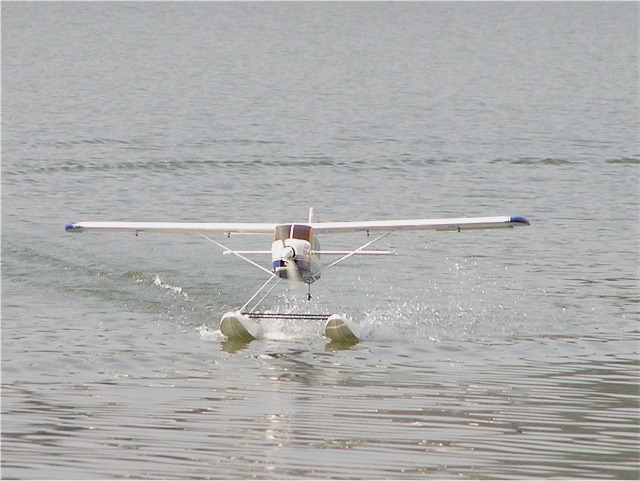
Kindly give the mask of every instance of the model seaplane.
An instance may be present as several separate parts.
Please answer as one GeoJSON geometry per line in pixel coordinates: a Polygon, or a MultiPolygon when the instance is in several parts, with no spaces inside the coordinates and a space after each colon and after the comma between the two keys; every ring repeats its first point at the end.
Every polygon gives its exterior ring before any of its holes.
{"type": "Polygon", "coordinates": [[[258,338],[260,331],[260,320],[271,318],[297,320],[317,320],[325,322],[325,336],[332,341],[344,343],[356,343],[358,339],[350,320],[343,314],[324,315],[320,314],[287,314],[260,312],[248,307],[256,297],[275,281],[256,307],[282,279],[305,283],[309,286],[308,299],[311,299],[310,286],[321,277],[320,254],[339,256],[324,269],[330,268],[355,255],[385,255],[393,252],[381,250],[367,250],[368,247],[391,233],[410,230],[460,231],[475,229],[511,228],[530,224],[527,218],[516,216],[362,221],[332,222],[314,222],[314,211],[311,207],[307,223],[204,223],[182,222],[77,222],[66,225],[66,232],[131,232],[137,235],[142,232],[189,234],[199,235],[223,249],[223,253],[235,255],[269,274],[267,280],[241,309],[224,314],[220,323],[220,331],[230,339],[249,341],[258,338]],[[320,250],[318,238],[321,234],[356,232],[366,232],[368,237],[373,232],[382,233],[353,251],[320,250]],[[271,250],[242,251],[230,249],[208,236],[210,234],[263,234],[272,236],[271,250]],[[253,254],[271,254],[271,268],[267,268],[246,257],[253,254]]]}

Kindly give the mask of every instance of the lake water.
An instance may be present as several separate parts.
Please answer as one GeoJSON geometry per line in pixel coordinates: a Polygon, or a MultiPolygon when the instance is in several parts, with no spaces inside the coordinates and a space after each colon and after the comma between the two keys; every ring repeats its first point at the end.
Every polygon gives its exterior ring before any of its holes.
{"type": "MultiPolygon", "coordinates": [[[[2,2],[2,477],[6,479],[173,478],[423,478],[639,478],[639,292],[638,3],[62,3],[2,2]],[[286,284],[265,301],[267,308],[285,305],[303,310],[335,308],[352,316],[365,340],[350,348],[328,344],[317,323],[266,322],[264,336],[249,344],[227,343],[217,328],[222,314],[243,304],[265,280],[264,273],[197,236],[65,233],[64,224],[78,220],[305,221],[311,205],[324,221],[523,214],[531,227],[494,231],[392,234],[376,245],[396,251],[393,257],[358,257],[324,273],[309,306],[302,292],[286,284]]],[[[270,238],[235,236],[216,239],[234,248],[269,249],[270,238]]],[[[322,237],[324,249],[356,248],[368,241],[363,235],[322,237]]]]}

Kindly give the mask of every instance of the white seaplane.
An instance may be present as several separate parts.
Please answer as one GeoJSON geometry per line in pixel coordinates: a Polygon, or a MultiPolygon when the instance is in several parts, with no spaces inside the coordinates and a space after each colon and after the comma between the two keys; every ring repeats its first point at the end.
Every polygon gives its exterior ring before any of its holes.
{"type": "Polygon", "coordinates": [[[131,232],[137,235],[141,232],[192,234],[198,235],[212,242],[223,249],[223,254],[232,254],[265,271],[270,277],[239,310],[228,312],[221,317],[220,331],[231,340],[252,341],[260,335],[260,319],[316,320],[325,322],[325,336],[332,341],[343,343],[354,343],[358,341],[352,321],[343,314],[286,314],[266,312],[256,312],[256,308],[281,279],[305,283],[310,286],[307,298],[311,300],[310,285],[321,277],[320,254],[341,256],[324,268],[330,268],[354,255],[386,255],[394,252],[381,250],[366,250],[369,246],[393,232],[415,230],[456,231],[478,229],[511,228],[531,224],[526,218],[518,216],[391,220],[334,222],[314,222],[314,211],[311,207],[307,223],[204,223],[182,222],[76,222],[66,225],[66,232],[131,232]],[[273,237],[270,251],[233,250],[210,238],[206,234],[268,234],[273,237]],[[383,232],[356,249],[347,251],[321,250],[318,240],[319,234],[355,232],[365,232],[369,236],[371,232],[383,232]],[[271,254],[271,270],[245,256],[254,254],[271,254]],[[247,307],[275,279],[274,284],[253,309],[247,307]]]}

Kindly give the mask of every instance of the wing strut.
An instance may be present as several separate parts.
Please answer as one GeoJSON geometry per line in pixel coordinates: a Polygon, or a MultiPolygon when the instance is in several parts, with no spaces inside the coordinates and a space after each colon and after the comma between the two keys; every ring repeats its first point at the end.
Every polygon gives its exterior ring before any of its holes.
{"type": "Polygon", "coordinates": [[[233,254],[260,269],[264,271],[273,277],[277,277],[273,272],[257,263],[249,259],[238,252],[231,249],[225,246],[205,235],[199,232],[197,232],[198,235],[224,249],[225,253],[233,254]]]}
{"type": "Polygon", "coordinates": [[[334,266],[352,256],[360,252],[367,247],[388,235],[396,231],[396,228],[383,234],[379,236],[371,241],[352,251],[328,265],[325,269],[328,269],[334,266]]]}
{"type": "Polygon", "coordinates": [[[271,271],[242,255],[239,251],[235,251],[199,232],[197,232],[198,235],[224,249],[224,254],[233,254],[269,274],[269,278],[243,306],[240,310],[243,311],[272,280],[276,279],[275,283],[267,292],[251,311],[256,308],[281,280],[281,278],[271,271]]]}
{"type": "Polygon", "coordinates": [[[275,287],[281,280],[281,278],[274,276],[268,278],[267,280],[245,304],[241,307],[240,311],[243,312],[245,309],[270,282],[275,278],[277,278],[275,283],[267,292],[256,304],[249,312],[252,312],[266,297],[275,287]]]}

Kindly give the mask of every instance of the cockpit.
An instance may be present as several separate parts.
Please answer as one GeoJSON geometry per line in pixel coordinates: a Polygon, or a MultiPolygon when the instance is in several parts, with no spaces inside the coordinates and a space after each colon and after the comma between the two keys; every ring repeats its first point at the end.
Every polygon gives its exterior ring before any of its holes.
{"type": "Polygon", "coordinates": [[[274,239],[272,245],[272,271],[281,278],[293,278],[310,284],[320,277],[319,245],[313,234],[313,228],[307,224],[294,224],[278,224],[274,230],[274,239]]]}
{"type": "Polygon", "coordinates": [[[311,226],[302,224],[284,224],[276,226],[274,233],[274,241],[289,239],[297,239],[304,240],[312,244],[313,231],[311,226]]]}

